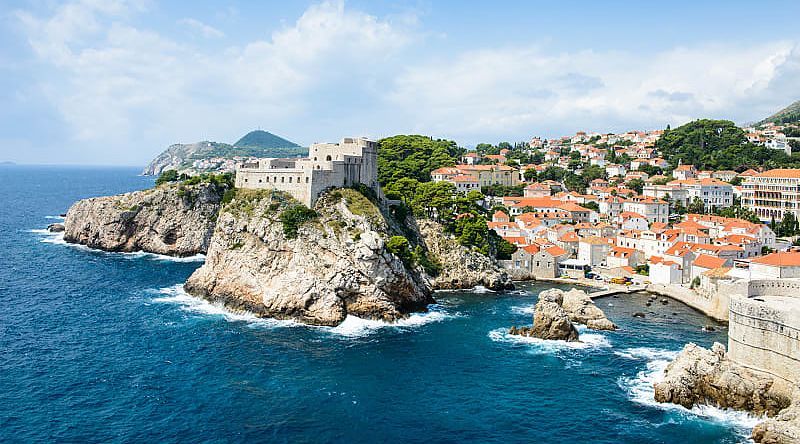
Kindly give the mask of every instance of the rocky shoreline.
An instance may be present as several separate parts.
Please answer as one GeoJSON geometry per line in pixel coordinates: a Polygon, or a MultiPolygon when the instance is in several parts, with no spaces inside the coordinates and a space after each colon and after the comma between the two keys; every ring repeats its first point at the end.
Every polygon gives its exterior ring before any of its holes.
{"type": "Polygon", "coordinates": [[[710,350],[700,347],[693,343],[689,343],[664,371],[664,379],[654,385],[656,402],[673,403],[689,408],[695,405],[707,404],[749,412],[759,416],[765,415],[769,418],[755,426],[751,438],[757,443],[781,444],[796,443],[800,442],[800,392],[794,384],[769,374],[745,367],[729,359],[722,344],[715,343],[710,350]]]}
{"type": "Polygon", "coordinates": [[[206,261],[185,283],[185,291],[233,310],[250,312],[258,316],[292,320],[315,325],[338,325],[348,315],[391,322],[425,309],[433,302],[432,291],[440,289],[461,289],[481,286],[498,291],[514,288],[511,279],[489,258],[462,246],[445,234],[442,226],[434,222],[413,220],[401,231],[398,224],[365,196],[353,189],[335,189],[322,196],[313,209],[302,210],[290,196],[279,192],[247,190],[232,191],[234,197],[223,203],[227,185],[205,183],[189,185],[163,184],[148,190],[78,201],[68,210],[64,223],[64,240],[106,251],[125,252],[141,251],[180,257],[206,253],[206,261]],[[423,252],[440,265],[441,273],[432,276],[419,264],[391,253],[386,244],[393,235],[409,235],[410,249],[419,244],[423,252]],[[291,220],[290,214],[308,214],[308,219],[291,220]]]}

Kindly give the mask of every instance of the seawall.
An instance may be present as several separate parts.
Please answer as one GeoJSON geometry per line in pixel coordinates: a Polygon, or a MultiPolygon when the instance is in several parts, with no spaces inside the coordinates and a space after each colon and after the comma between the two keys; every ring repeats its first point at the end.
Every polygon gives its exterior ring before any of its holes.
{"type": "Polygon", "coordinates": [[[645,291],[677,300],[697,310],[718,321],[728,321],[729,301],[729,294],[717,292],[694,290],[679,286],[673,285],[649,284],[645,287],[645,291]]]}

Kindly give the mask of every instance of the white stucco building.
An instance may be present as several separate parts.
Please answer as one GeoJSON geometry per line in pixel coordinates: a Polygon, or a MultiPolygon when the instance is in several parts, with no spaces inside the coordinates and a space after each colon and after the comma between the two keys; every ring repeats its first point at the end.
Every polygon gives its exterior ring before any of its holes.
{"type": "Polygon", "coordinates": [[[311,208],[321,192],[332,187],[347,187],[361,183],[373,189],[381,196],[380,186],[377,181],[377,143],[364,138],[352,138],[348,137],[337,143],[316,143],[311,145],[308,158],[290,159],[264,158],[254,162],[245,162],[237,167],[235,187],[247,189],[273,189],[287,192],[299,201],[311,208]]]}

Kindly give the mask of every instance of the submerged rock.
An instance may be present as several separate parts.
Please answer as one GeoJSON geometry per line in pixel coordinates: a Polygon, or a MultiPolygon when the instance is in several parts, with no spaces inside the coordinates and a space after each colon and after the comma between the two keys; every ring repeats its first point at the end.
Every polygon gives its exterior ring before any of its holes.
{"type": "Polygon", "coordinates": [[[234,309],[245,310],[260,316],[296,320],[304,323],[320,325],[339,325],[348,314],[371,319],[394,321],[404,317],[410,312],[423,310],[433,301],[428,284],[385,247],[391,234],[387,222],[377,207],[356,190],[342,189],[323,194],[315,205],[316,217],[311,213],[300,219],[289,218],[293,208],[302,208],[285,193],[237,189],[236,197],[222,209],[204,264],[190,276],[185,285],[188,292],[234,309]]]}
{"type": "Polygon", "coordinates": [[[456,239],[446,236],[441,225],[431,220],[418,220],[417,225],[420,236],[424,241],[426,248],[441,265],[441,272],[430,280],[434,289],[461,289],[482,286],[488,289],[497,291],[513,289],[514,284],[505,272],[500,269],[495,260],[480,253],[460,245],[456,239]]]}
{"type": "Polygon", "coordinates": [[[47,229],[50,232],[56,233],[59,232],[63,232],[65,231],[65,227],[63,224],[59,223],[48,224],[47,229]]]}
{"type": "Polygon", "coordinates": [[[710,351],[691,343],[685,346],[683,350],[667,367],[664,372],[664,379],[654,385],[656,401],[678,404],[688,408],[700,404],[712,404],[720,407],[746,411],[759,415],[766,415],[774,417],[755,427],[752,438],[757,442],[768,443],[797,443],[800,436],[800,427],[797,392],[795,387],[785,381],[768,374],[747,368],[728,359],[723,345],[715,342],[710,351]]]}
{"type": "Polygon", "coordinates": [[[78,201],[68,211],[64,222],[65,232],[64,239],[68,242],[81,244],[102,250],[128,252],[141,251],[174,256],[188,256],[207,252],[222,198],[227,186],[207,183],[198,185],[165,184],[151,189],[114,196],[92,198],[78,201]]]}

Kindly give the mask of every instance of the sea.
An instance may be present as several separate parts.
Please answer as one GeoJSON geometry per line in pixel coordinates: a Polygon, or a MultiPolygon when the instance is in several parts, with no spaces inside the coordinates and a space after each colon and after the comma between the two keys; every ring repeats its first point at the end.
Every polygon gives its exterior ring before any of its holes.
{"type": "Polygon", "coordinates": [[[201,256],[179,259],[144,253],[108,253],[66,244],[60,236],[45,231],[77,199],[121,193],[153,186],[153,178],[138,176],[139,169],[102,167],[1,166],[0,177],[0,442],[128,443],[133,442],[182,443],[273,442],[416,443],[443,442],[744,443],[760,418],[712,407],[686,408],[655,403],[652,386],[667,364],[688,341],[707,346],[726,339],[726,327],[675,301],[646,306],[646,294],[603,298],[597,303],[621,329],[614,332],[581,331],[581,343],[546,341],[507,335],[508,326],[530,325],[537,293],[554,285],[539,283],[520,284],[513,292],[497,293],[480,288],[464,291],[438,292],[430,309],[394,324],[349,317],[339,327],[313,327],[233,313],[184,293],[181,284],[205,259],[201,256]]]}

